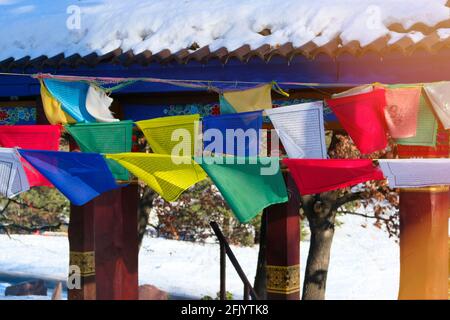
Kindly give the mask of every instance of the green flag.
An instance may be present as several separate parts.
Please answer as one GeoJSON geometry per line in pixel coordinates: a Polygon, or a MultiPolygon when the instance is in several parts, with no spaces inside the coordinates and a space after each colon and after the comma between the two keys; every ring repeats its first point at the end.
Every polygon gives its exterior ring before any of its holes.
{"type": "MultiPolygon", "coordinates": [[[[103,123],[82,123],[71,125],[65,125],[66,129],[76,141],[82,152],[88,152],[108,154],[121,153],[130,152],[132,147],[132,135],[133,121],[117,121],[119,122],[103,123]]],[[[115,178],[119,180],[129,180],[129,171],[116,162],[110,159],[106,159],[108,165],[115,178]]]]}
{"type": "Polygon", "coordinates": [[[265,208],[273,204],[287,202],[288,198],[285,183],[279,167],[279,158],[271,157],[252,157],[248,158],[236,157],[225,157],[218,156],[214,157],[195,158],[213,181],[239,221],[243,223],[249,222],[265,208]]]}

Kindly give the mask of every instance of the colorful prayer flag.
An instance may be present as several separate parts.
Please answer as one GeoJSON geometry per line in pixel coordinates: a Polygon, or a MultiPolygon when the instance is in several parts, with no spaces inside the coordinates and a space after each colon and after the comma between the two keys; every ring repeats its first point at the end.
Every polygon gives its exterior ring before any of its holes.
{"type": "Polygon", "coordinates": [[[416,136],[417,132],[417,123],[421,92],[421,88],[386,88],[386,101],[387,105],[385,109],[385,116],[388,129],[392,138],[400,139],[401,138],[408,138],[416,136]]]}
{"type": "Polygon", "coordinates": [[[271,109],[272,107],[272,101],[271,94],[272,84],[266,84],[254,88],[242,90],[238,90],[228,91],[223,93],[223,98],[221,101],[221,112],[228,113],[233,110],[238,113],[243,112],[258,111],[256,110],[271,109]],[[225,100],[227,104],[222,105],[225,100]]]}
{"type": "Polygon", "coordinates": [[[195,159],[207,173],[219,190],[238,220],[242,223],[246,223],[251,220],[265,208],[273,204],[287,202],[288,198],[285,183],[279,167],[279,158],[259,157],[250,157],[246,158],[234,157],[205,157],[195,159]]]}
{"type": "Polygon", "coordinates": [[[200,117],[198,113],[193,115],[171,116],[135,122],[136,124],[142,131],[146,137],[147,141],[154,153],[165,154],[173,154],[177,156],[194,156],[196,148],[199,143],[199,123],[200,117]]]}
{"type": "Polygon", "coordinates": [[[443,82],[429,83],[424,85],[424,89],[428,97],[435,112],[440,120],[442,124],[445,129],[450,129],[450,82],[445,81],[443,82]]]}
{"type": "Polygon", "coordinates": [[[89,114],[93,117],[99,122],[115,122],[120,120],[115,118],[109,109],[113,101],[113,99],[108,96],[102,89],[95,87],[91,85],[88,90],[86,100],[86,108],[89,114]]]}
{"type": "Polygon", "coordinates": [[[325,135],[323,113],[323,104],[321,101],[282,107],[264,111],[269,117],[281,140],[289,158],[327,158],[327,153],[325,139],[325,135]]]}
{"type": "Polygon", "coordinates": [[[237,113],[236,111],[231,105],[224,97],[225,96],[221,95],[219,97],[220,110],[220,114],[232,114],[237,113]]]}
{"type": "Polygon", "coordinates": [[[104,159],[100,154],[75,152],[65,152],[32,150],[18,149],[19,153],[35,168],[51,182],[62,193],[75,205],[80,206],[85,204],[94,198],[103,193],[120,187],[115,181],[104,159]]]}
{"type": "Polygon", "coordinates": [[[191,157],[178,157],[164,154],[144,153],[123,153],[121,154],[110,154],[106,155],[107,158],[116,161],[140,179],[167,201],[171,202],[177,200],[180,195],[187,189],[206,178],[206,174],[198,164],[193,161],[191,157]]]}
{"type": "MultiPolygon", "coordinates": [[[[119,153],[130,152],[132,147],[132,135],[133,121],[118,121],[120,122],[106,123],[83,123],[65,126],[67,130],[76,141],[82,152],[89,152],[106,154],[107,153],[119,153]]],[[[111,160],[107,160],[108,166],[117,180],[128,180],[129,176],[128,171],[122,166],[111,160]]]]}
{"type": "MultiPolygon", "coordinates": [[[[419,110],[417,118],[417,124],[416,135],[412,137],[408,138],[397,139],[396,142],[400,145],[421,146],[436,147],[436,142],[438,127],[438,123],[428,102],[426,96],[422,90],[419,105],[419,110]]],[[[415,87],[417,86],[405,85],[392,85],[388,88],[408,88],[415,87]]]]}
{"type": "Polygon", "coordinates": [[[226,154],[240,156],[255,156],[259,155],[261,138],[260,131],[262,127],[263,120],[262,111],[255,111],[242,113],[203,117],[202,122],[204,146],[205,150],[217,154],[226,154]],[[205,142],[210,140],[210,144],[205,142]]]}
{"type": "Polygon", "coordinates": [[[25,191],[29,190],[29,184],[23,167],[20,159],[15,149],[9,148],[0,148],[0,195],[9,198],[11,198],[25,191]]]}
{"type": "Polygon", "coordinates": [[[89,84],[85,82],[74,82],[51,79],[44,79],[44,82],[48,90],[54,98],[60,102],[62,109],[78,122],[96,122],[96,119],[90,115],[86,108],[86,101],[89,84]]]}
{"type": "Polygon", "coordinates": [[[69,115],[64,112],[61,107],[61,103],[54,98],[48,91],[43,81],[41,79],[40,83],[41,85],[40,90],[41,96],[44,112],[49,123],[55,125],[59,124],[76,123],[76,120],[69,115]]]}
{"type": "MultiPolygon", "coordinates": [[[[61,132],[61,127],[58,125],[15,125],[13,126],[0,126],[0,146],[8,148],[19,148],[37,150],[51,150],[55,151],[59,149],[59,145],[61,132]]],[[[43,186],[51,186],[51,183],[37,171],[27,164],[26,160],[22,159],[22,160],[30,187],[43,186]]]]}
{"type": "Polygon", "coordinates": [[[339,98],[351,96],[360,94],[372,92],[373,90],[373,85],[371,84],[367,85],[364,85],[355,87],[347,90],[343,92],[337,93],[332,95],[332,98],[339,98]]]}
{"type": "Polygon", "coordinates": [[[356,95],[327,100],[327,103],[336,115],[339,121],[343,127],[348,133],[362,154],[369,154],[384,149],[387,145],[386,129],[384,113],[384,109],[386,105],[385,90],[381,89],[377,89],[370,92],[356,95]]]}
{"type": "Polygon", "coordinates": [[[405,188],[424,187],[440,185],[450,185],[450,159],[380,159],[379,161],[380,167],[391,188],[405,188]]]}
{"type": "Polygon", "coordinates": [[[379,168],[375,167],[370,159],[319,159],[315,160],[305,159],[284,159],[283,162],[287,165],[294,180],[299,190],[302,195],[315,194],[329,191],[354,185],[371,180],[383,180],[384,176],[379,168]]]}

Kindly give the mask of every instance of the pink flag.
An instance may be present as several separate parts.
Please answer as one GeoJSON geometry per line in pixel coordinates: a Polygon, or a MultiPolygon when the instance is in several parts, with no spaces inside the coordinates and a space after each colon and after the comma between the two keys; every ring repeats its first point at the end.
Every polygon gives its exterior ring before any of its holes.
{"type": "Polygon", "coordinates": [[[420,88],[386,88],[386,101],[387,105],[385,111],[385,116],[388,129],[391,136],[396,139],[413,137],[416,135],[417,125],[417,120],[419,109],[421,90],[420,88]]]}

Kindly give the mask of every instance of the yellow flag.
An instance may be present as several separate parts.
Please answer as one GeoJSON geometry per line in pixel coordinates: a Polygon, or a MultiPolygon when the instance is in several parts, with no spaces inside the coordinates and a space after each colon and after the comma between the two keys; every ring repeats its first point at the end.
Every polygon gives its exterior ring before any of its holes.
{"type": "Polygon", "coordinates": [[[68,124],[77,123],[74,119],[63,111],[61,107],[61,103],[54,98],[49,92],[42,81],[40,81],[41,85],[40,90],[42,101],[43,107],[46,117],[50,124],[54,125],[57,124],[65,124],[70,123],[68,124]]]}
{"type": "Polygon", "coordinates": [[[122,153],[118,154],[107,154],[106,158],[116,161],[145,183],[167,201],[175,201],[184,191],[198,182],[206,178],[206,173],[200,166],[189,157],[178,157],[164,154],[144,153],[122,153]]]}
{"type": "Polygon", "coordinates": [[[245,90],[235,91],[229,91],[224,93],[223,96],[228,103],[233,107],[235,111],[239,113],[244,112],[254,111],[272,108],[272,103],[271,92],[272,84],[268,84],[245,90]]]}
{"type": "Polygon", "coordinates": [[[198,113],[193,115],[171,116],[136,122],[136,125],[141,129],[154,153],[165,154],[173,154],[177,156],[195,156],[195,149],[198,144],[199,134],[199,123],[200,117],[198,113]]]}

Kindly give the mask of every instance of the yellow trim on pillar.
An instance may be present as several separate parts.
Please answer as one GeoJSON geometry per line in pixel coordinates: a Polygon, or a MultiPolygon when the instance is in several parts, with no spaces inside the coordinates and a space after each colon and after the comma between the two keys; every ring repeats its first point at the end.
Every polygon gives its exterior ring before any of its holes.
{"type": "Polygon", "coordinates": [[[267,292],[274,293],[284,294],[286,295],[298,292],[300,291],[300,265],[286,266],[280,266],[266,265],[267,283],[267,292]]]}
{"type": "Polygon", "coordinates": [[[448,192],[449,190],[449,186],[436,186],[432,187],[427,187],[409,188],[401,188],[400,191],[403,192],[431,192],[435,193],[440,192],[448,192]]]}
{"type": "Polygon", "coordinates": [[[71,251],[70,254],[70,266],[74,265],[79,267],[80,269],[80,274],[82,277],[86,277],[90,276],[95,275],[95,252],[93,251],[81,252],[77,252],[71,251]]]}

